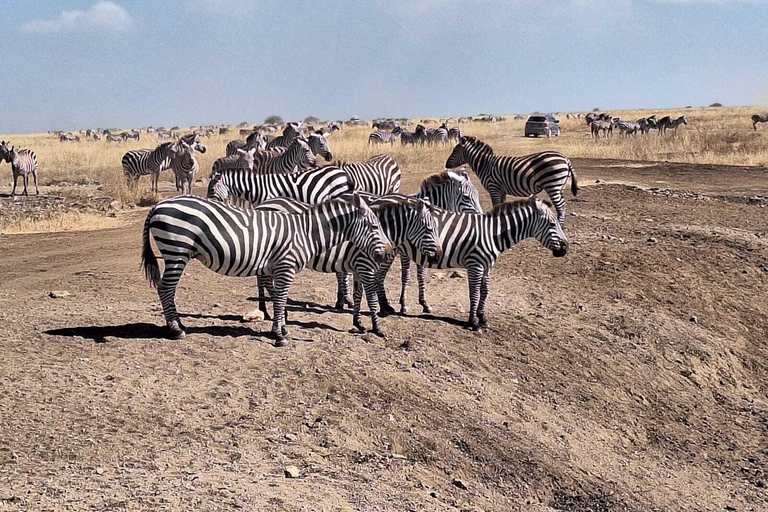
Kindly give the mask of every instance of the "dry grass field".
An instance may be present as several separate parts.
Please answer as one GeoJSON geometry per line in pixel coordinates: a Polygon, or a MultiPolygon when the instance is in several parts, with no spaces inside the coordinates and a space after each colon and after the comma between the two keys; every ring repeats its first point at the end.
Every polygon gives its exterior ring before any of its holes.
{"type": "MultiPolygon", "coordinates": [[[[523,121],[460,125],[504,154],[522,154],[553,147],[572,157],[582,190],[576,199],[567,192],[569,255],[558,260],[530,239],[502,255],[491,276],[487,331],[478,335],[464,329],[468,300],[465,272],[431,271],[428,283],[433,315],[419,315],[414,279],[409,296],[410,314],[383,318],[386,339],[350,333],[351,314],[330,309],[335,299],[335,276],[302,271],[291,291],[289,326],[293,337],[289,349],[272,348],[268,322],[243,322],[243,314],[254,307],[255,280],[223,278],[194,263],[188,266],[176,297],[189,333],[183,341],[165,340],[159,300],[139,271],[141,225],[148,210],[146,185],[135,195],[123,187],[119,159],[127,149],[155,144],[60,143],[51,135],[10,136],[12,143],[36,150],[40,163],[41,197],[9,199],[10,167],[0,165],[0,406],[0,510],[125,510],[657,512],[768,511],[768,186],[768,126],[752,131],[748,108],[710,108],[667,112],[688,115],[689,123],[673,135],[590,140],[585,121],[562,119],[563,136],[552,140],[523,138],[523,121]],[[298,479],[283,476],[287,466],[298,467],[298,479]]],[[[334,157],[348,161],[389,152],[403,168],[403,192],[414,192],[423,178],[442,168],[451,148],[367,147],[368,128],[345,128],[329,138],[334,157]]],[[[200,159],[205,174],[230,137],[206,139],[208,150],[200,159]]],[[[397,265],[386,282],[390,299],[399,292],[397,265]]],[[[161,196],[175,195],[169,174],[161,187],[161,196]]],[[[611,112],[631,120],[646,112],[611,112]]],[[[489,198],[476,180],[485,208],[489,198]]]]}

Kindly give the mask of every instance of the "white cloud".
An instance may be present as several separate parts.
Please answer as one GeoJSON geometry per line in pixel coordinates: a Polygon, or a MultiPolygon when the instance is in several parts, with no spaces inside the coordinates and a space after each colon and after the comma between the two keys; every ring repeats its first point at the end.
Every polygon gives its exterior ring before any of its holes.
{"type": "Polygon", "coordinates": [[[77,10],[63,11],[58,18],[50,20],[34,20],[23,23],[21,28],[24,32],[44,34],[96,29],[121,32],[127,30],[133,21],[127,11],[121,6],[109,1],[99,1],[88,10],[77,10]]]}
{"type": "Polygon", "coordinates": [[[187,8],[194,10],[200,10],[217,14],[234,15],[251,13],[254,9],[256,4],[256,0],[187,0],[186,4],[187,8]]]}

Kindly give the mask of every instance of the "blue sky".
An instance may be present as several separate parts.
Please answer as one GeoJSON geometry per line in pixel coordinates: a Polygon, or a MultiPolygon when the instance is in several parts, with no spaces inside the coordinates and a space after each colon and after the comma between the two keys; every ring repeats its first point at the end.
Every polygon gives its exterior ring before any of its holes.
{"type": "Polygon", "coordinates": [[[437,116],[540,111],[678,107],[719,102],[729,105],[768,104],[768,0],[257,0],[10,0],[6,0],[0,20],[0,52],[4,59],[0,80],[3,101],[0,134],[90,127],[259,122],[272,113],[294,120],[314,115],[324,119],[390,116],[437,116]]]}

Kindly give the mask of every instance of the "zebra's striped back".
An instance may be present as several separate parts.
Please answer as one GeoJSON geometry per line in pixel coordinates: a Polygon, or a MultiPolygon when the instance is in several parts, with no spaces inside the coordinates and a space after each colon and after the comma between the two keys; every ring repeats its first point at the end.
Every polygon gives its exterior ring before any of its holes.
{"type": "Polygon", "coordinates": [[[456,127],[452,127],[448,130],[447,137],[449,142],[453,142],[458,143],[462,135],[461,130],[459,127],[455,126],[456,127]]]}
{"type": "Polygon", "coordinates": [[[300,135],[298,130],[298,126],[294,123],[288,123],[284,129],[282,135],[275,138],[268,142],[266,148],[267,150],[272,149],[276,147],[287,147],[296,138],[300,135]]]}
{"type": "Polygon", "coordinates": [[[377,195],[384,195],[399,192],[401,179],[401,172],[399,167],[395,161],[388,155],[381,154],[373,157],[363,162],[340,163],[340,167],[347,173],[354,184],[355,190],[362,191],[377,195]]]}
{"type": "Polygon", "coordinates": [[[432,205],[447,210],[461,212],[482,213],[478,191],[463,168],[459,173],[447,171],[433,175],[422,181],[419,191],[413,197],[428,199],[432,205]]]}
{"type": "Polygon", "coordinates": [[[337,166],[327,166],[296,173],[286,174],[262,174],[245,169],[226,169],[211,179],[208,190],[208,197],[221,201],[240,200],[248,201],[255,206],[267,200],[279,197],[288,197],[305,203],[316,204],[326,200],[354,190],[353,184],[345,171],[337,166]]]}
{"type": "Polygon", "coordinates": [[[370,134],[368,140],[368,145],[375,144],[382,144],[389,143],[391,146],[397,140],[397,136],[393,133],[381,131],[375,131],[370,134]]]}
{"type": "Polygon", "coordinates": [[[170,168],[170,162],[172,157],[174,142],[166,142],[158,146],[154,149],[143,149],[131,150],[125,153],[121,162],[124,174],[129,182],[134,181],[139,177],[162,171],[170,168]]]}
{"type": "Polygon", "coordinates": [[[494,207],[504,202],[508,194],[521,197],[537,194],[545,190],[557,209],[559,222],[565,223],[565,201],[563,195],[563,189],[569,177],[572,179],[571,190],[575,197],[578,190],[576,177],[570,160],[559,152],[547,151],[519,157],[495,155],[491,147],[474,137],[466,137],[461,138],[446,162],[445,168],[454,168],[464,164],[469,164],[491,197],[494,207]]]}

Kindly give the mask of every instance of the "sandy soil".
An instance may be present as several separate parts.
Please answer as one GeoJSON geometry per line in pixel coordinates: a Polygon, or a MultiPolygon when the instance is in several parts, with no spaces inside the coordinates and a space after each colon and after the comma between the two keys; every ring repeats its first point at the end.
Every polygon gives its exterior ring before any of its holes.
{"type": "MultiPolygon", "coordinates": [[[[266,322],[241,323],[241,314],[254,307],[255,281],[221,278],[195,263],[188,267],[177,298],[190,331],[185,341],[166,341],[158,299],[139,271],[140,230],[146,209],[123,213],[125,226],[101,231],[0,236],[0,510],[91,510],[428,511],[768,511],[768,300],[768,232],[765,169],[575,160],[583,189],[576,200],[568,196],[568,231],[573,249],[559,260],[530,240],[503,255],[493,273],[489,303],[490,329],[478,336],[463,328],[468,300],[465,279],[432,271],[428,287],[434,315],[384,318],[387,339],[350,334],[351,315],[328,309],[335,299],[334,276],[303,272],[293,287],[289,323],[294,340],[290,349],[273,349],[266,322]],[[287,465],[299,468],[299,479],[284,478],[287,465]],[[66,298],[49,298],[50,291],[70,292],[66,298]]],[[[423,176],[405,176],[403,190],[412,191],[423,176]]],[[[396,267],[387,284],[395,298],[399,273],[396,267]]],[[[417,312],[415,285],[410,292],[411,311],[417,312]]]]}

